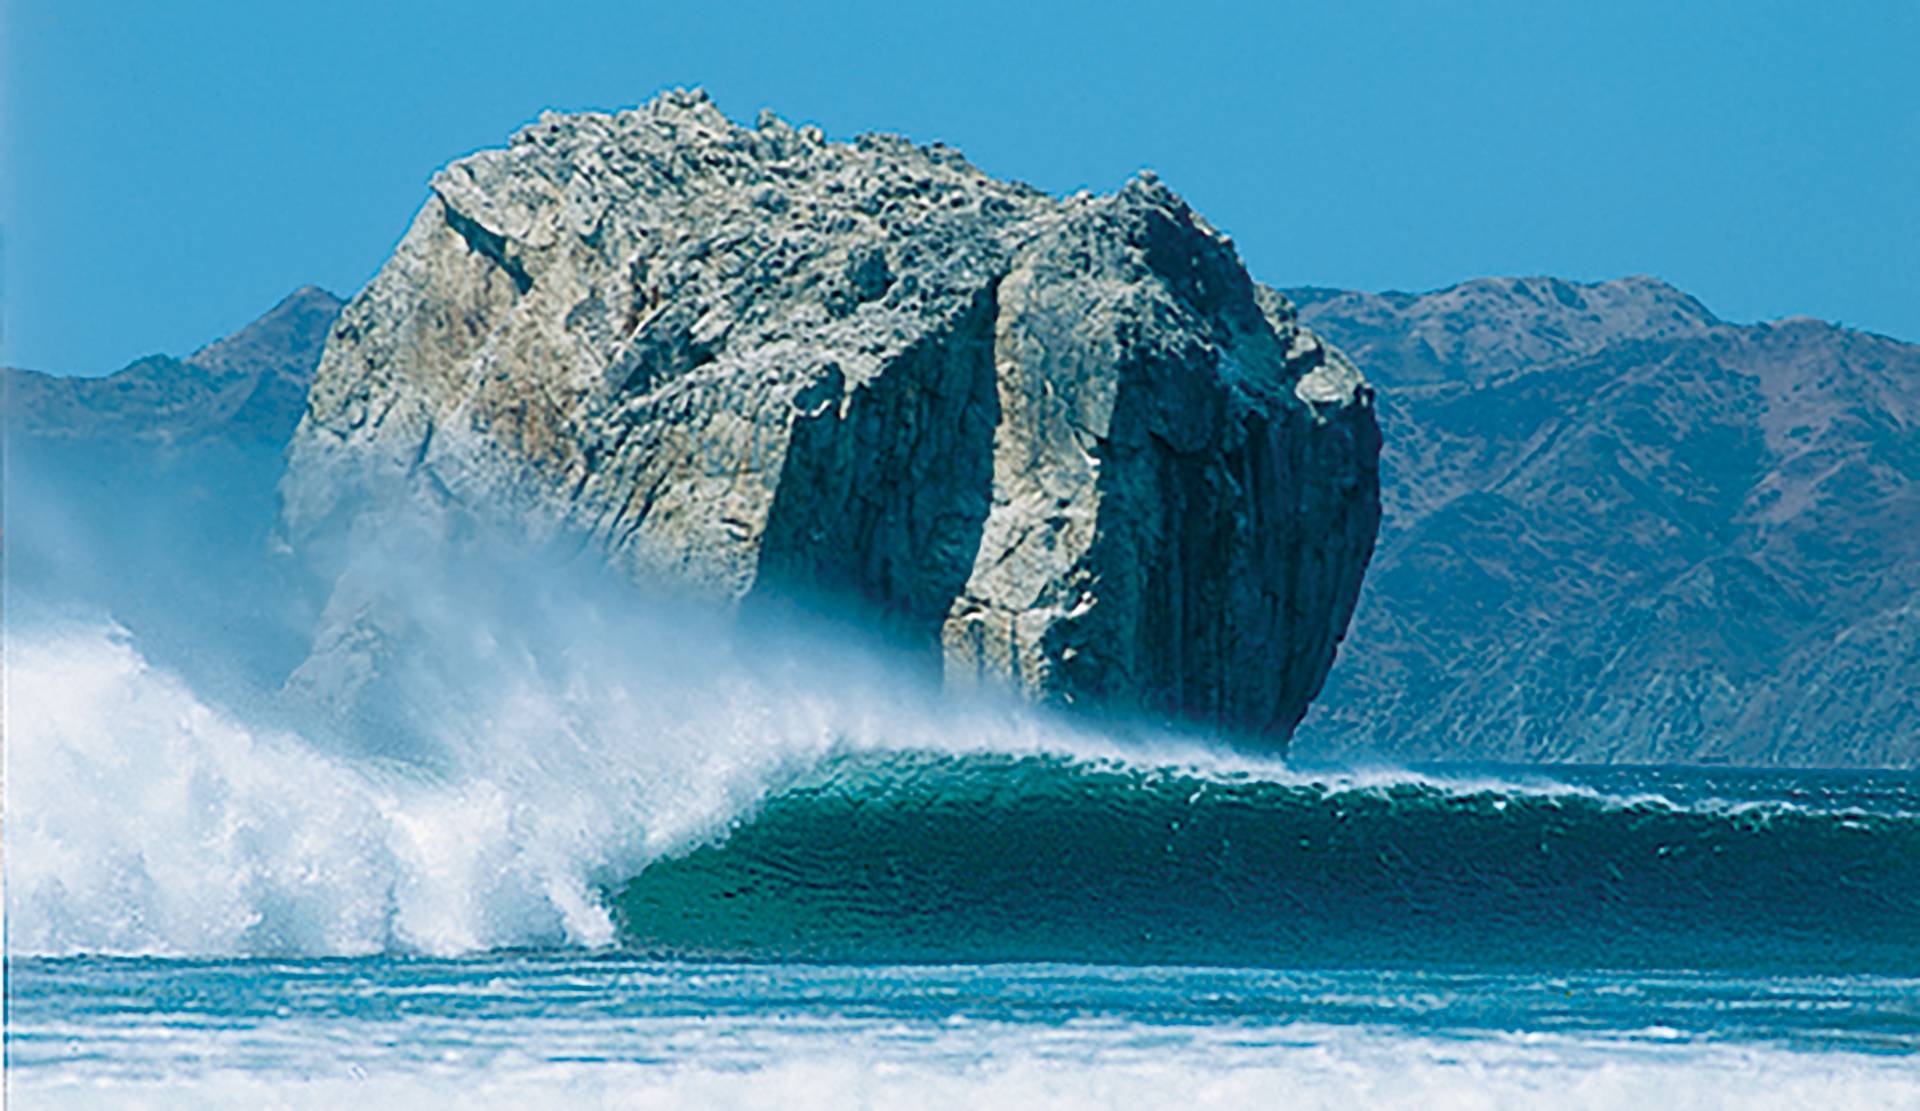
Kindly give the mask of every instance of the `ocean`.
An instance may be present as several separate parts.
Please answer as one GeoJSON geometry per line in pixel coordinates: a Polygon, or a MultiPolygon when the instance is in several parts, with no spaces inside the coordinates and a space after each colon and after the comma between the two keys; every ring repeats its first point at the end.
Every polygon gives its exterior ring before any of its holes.
{"type": "Polygon", "coordinates": [[[1571,1106],[1920,1106],[1920,773],[1683,768],[1319,767],[1233,753],[1190,737],[1143,742],[1053,720],[906,697],[882,675],[845,683],[752,666],[700,683],[596,687],[570,672],[531,687],[484,681],[461,689],[498,695],[423,759],[342,751],[249,717],[145,657],[124,632],[75,626],[9,642],[6,1078],[11,1107],[636,1106],[640,1107],[1571,1106]]]}
{"type": "Polygon", "coordinates": [[[1908,975],[1776,976],[1689,972],[1273,969],[1071,964],[898,964],[714,963],[607,953],[527,952],[444,959],[169,960],[81,958],[15,961],[9,971],[8,1082],[14,1107],[345,1106],[593,1106],[784,1107],[1407,1106],[1911,1107],[1920,1089],[1920,982],[1908,975]]]}

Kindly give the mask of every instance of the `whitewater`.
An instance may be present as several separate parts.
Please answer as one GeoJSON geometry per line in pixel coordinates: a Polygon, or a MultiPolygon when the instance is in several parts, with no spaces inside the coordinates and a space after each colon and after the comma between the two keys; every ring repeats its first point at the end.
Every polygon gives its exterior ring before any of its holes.
{"type": "Polygon", "coordinates": [[[537,663],[487,632],[469,645],[473,680],[439,697],[448,714],[427,737],[406,737],[410,758],[342,753],[284,730],[247,724],[232,709],[208,704],[181,678],[147,661],[123,628],[68,624],[14,635],[7,646],[10,952],[15,954],[342,955],[382,952],[451,955],[507,946],[612,944],[612,923],[595,887],[638,874],[647,862],[726,827],[786,780],[833,752],[882,746],[1013,751],[1089,743],[1017,713],[934,706],[913,682],[856,678],[846,657],[783,651],[744,665],[720,624],[693,622],[672,630],[688,638],[638,660],[582,651],[537,663]]]}

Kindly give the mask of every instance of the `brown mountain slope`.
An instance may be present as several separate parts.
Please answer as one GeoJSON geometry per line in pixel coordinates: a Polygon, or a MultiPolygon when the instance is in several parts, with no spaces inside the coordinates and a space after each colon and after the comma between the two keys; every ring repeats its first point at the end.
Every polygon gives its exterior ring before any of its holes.
{"type": "Polygon", "coordinates": [[[1742,327],[1717,320],[1690,297],[1648,278],[1581,286],[1550,279],[1484,280],[1421,296],[1292,291],[1304,321],[1352,353],[1381,389],[1385,523],[1350,636],[1298,743],[1301,754],[1370,753],[1402,758],[1682,761],[1854,765],[1920,763],[1920,347],[1805,319],[1742,327]]]}

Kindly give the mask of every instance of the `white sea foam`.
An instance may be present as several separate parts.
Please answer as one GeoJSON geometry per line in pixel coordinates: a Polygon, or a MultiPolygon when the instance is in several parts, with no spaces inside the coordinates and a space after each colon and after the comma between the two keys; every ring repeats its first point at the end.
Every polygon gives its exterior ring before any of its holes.
{"type": "Polygon", "coordinates": [[[258,736],[203,703],[177,679],[151,669],[122,635],[103,629],[68,628],[42,635],[10,637],[7,649],[7,817],[9,948],[14,954],[76,951],[193,953],[235,951],[270,936],[283,947],[326,952],[367,950],[381,944],[384,893],[395,883],[399,848],[384,831],[391,801],[357,775],[281,736],[258,736]]]}
{"type": "Polygon", "coordinates": [[[107,1079],[53,1070],[16,1073],[8,1080],[15,1107],[38,1108],[114,1106],[127,1108],[222,1107],[332,1108],[340,1106],[514,1108],[563,1105],[634,1108],[808,1109],[910,1106],[931,1111],[952,1108],[1437,1108],[1441,1109],[1662,1107],[1684,1111],[1713,1108],[1910,1107],[1920,1100],[1920,1077],[1905,1058],[1848,1053],[1809,1054],[1756,1046],[1627,1047],[1540,1036],[1457,1040],[1393,1035],[1350,1029],[1293,1031],[1286,1045],[1260,1053],[1063,1056],[1026,1031],[988,1056],[948,1053],[937,1037],[916,1057],[877,1056],[843,1046],[811,1044],[756,1067],[659,1066],[614,1062],[501,1064],[476,1072],[449,1061],[389,1072],[297,1076],[240,1070],[107,1079]]]}

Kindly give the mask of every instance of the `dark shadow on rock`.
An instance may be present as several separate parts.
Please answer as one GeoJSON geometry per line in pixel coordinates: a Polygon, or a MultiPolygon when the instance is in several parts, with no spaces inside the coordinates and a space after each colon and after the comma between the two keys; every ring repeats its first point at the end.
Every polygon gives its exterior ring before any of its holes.
{"type": "Polygon", "coordinates": [[[990,284],[948,323],[909,348],[871,379],[848,388],[840,368],[829,363],[794,398],[793,429],[762,539],[754,587],[742,605],[749,618],[807,609],[850,618],[939,666],[941,624],[972,573],[992,497],[994,436],[1001,419],[992,348],[997,288],[990,284]]]}

